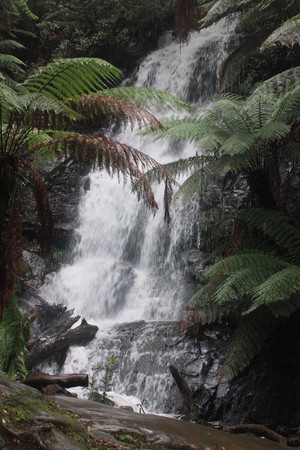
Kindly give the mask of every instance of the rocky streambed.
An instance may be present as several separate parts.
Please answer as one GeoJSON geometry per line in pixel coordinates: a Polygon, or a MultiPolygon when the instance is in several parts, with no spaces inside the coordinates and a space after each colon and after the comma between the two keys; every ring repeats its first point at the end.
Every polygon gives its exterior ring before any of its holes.
{"type": "Polygon", "coordinates": [[[0,373],[0,416],[0,448],[4,450],[11,450],[17,448],[24,450],[78,450],[131,449],[146,448],[154,450],[175,449],[190,450],[274,450],[286,448],[284,444],[274,443],[264,439],[252,436],[238,436],[200,425],[155,415],[139,414],[122,409],[115,408],[81,399],[59,396],[49,398],[38,391],[19,382],[13,382],[0,373]]]}

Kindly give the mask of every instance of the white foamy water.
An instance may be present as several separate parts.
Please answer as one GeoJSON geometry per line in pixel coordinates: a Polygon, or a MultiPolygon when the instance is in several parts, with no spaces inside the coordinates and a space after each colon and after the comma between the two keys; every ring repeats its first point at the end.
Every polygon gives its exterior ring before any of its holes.
{"type": "MultiPolygon", "coordinates": [[[[68,358],[64,371],[90,371],[94,364],[101,362],[114,353],[120,361],[115,371],[113,388],[116,392],[144,398],[147,391],[147,408],[153,411],[163,409],[164,399],[168,397],[172,381],[168,372],[167,363],[164,359],[162,372],[157,368],[164,349],[152,343],[146,351],[151,334],[156,336],[156,322],[179,320],[182,316],[184,305],[191,294],[185,275],[185,258],[189,245],[189,236],[192,232],[192,222],[179,210],[173,211],[171,227],[163,222],[163,206],[155,216],[130,192],[130,185],[124,187],[104,173],[96,172],[90,174],[90,190],[83,194],[79,214],[79,226],[77,233],[81,239],[75,249],[72,263],[64,266],[60,271],[49,278],[42,291],[46,298],[64,304],[100,327],[98,337],[84,351],[74,348],[68,358]],[[129,327],[128,336],[120,340],[120,324],[141,320],[154,323],[140,328],[140,333],[134,333],[134,327],[129,327]]],[[[193,32],[188,44],[183,45],[174,41],[152,53],[143,61],[135,78],[135,86],[146,86],[167,91],[184,100],[200,105],[208,102],[210,97],[216,92],[219,67],[227,52],[228,42],[233,34],[234,22],[224,20],[199,33],[193,32]]],[[[143,151],[162,163],[193,155],[196,150],[189,144],[180,146],[159,140],[137,136],[126,128],[115,139],[143,151]]],[[[164,186],[154,186],[155,198],[162,204],[164,186]]],[[[172,344],[168,360],[177,360],[178,347],[172,344]]],[[[165,340],[158,336],[159,344],[166,346],[165,340]]]]}

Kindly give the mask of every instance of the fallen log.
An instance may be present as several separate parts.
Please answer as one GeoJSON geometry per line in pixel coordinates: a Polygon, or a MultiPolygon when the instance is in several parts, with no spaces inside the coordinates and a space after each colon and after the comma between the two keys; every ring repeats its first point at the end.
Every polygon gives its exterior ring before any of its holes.
{"type": "Polygon", "coordinates": [[[29,351],[25,356],[25,362],[26,366],[29,370],[37,364],[54,355],[61,355],[65,356],[69,347],[73,345],[85,345],[94,338],[98,330],[97,326],[88,324],[84,318],[81,323],[77,328],[69,329],[58,335],[40,339],[36,339],[31,345],[29,351]]]}
{"type": "Polygon", "coordinates": [[[275,442],[286,445],[286,438],[267,427],[263,425],[257,424],[236,424],[238,425],[227,426],[223,426],[223,431],[228,431],[234,433],[250,433],[254,434],[258,436],[262,436],[275,442]]]}
{"type": "Polygon", "coordinates": [[[192,393],[186,382],[175,366],[171,365],[170,364],[169,368],[173,377],[178,388],[181,393],[184,403],[188,411],[190,416],[190,420],[195,421],[198,419],[198,409],[193,399],[192,393]]]}
{"type": "Polygon", "coordinates": [[[29,375],[23,382],[25,384],[41,391],[44,388],[49,385],[53,385],[55,384],[60,386],[64,388],[69,388],[79,386],[88,387],[88,374],[73,374],[51,375],[42,372],[40,373],[34,373],[29,375]]]}

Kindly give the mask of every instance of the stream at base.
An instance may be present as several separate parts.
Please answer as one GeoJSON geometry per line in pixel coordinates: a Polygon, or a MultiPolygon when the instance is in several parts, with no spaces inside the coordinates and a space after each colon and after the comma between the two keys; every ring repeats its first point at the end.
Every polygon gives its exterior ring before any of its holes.
{"type": "MultiPolygon", "coordinates": [[[[75,347],[70,350],[63,372],[77,371],[91,373],[97,364],[103,365],[112,354],[119,360],[113,371],[111,390],[121,394],[138,397],[147,411],[169,413],[179,413],[182,402],[169,370],[170,363],[181,369],[191,366],[196,375],[205,363],[206,349],[202,348],[200,353],[193,343],[183,338],[179,330],[179,322],[184,313],[184,307],[194,290],[185,272],[188,252],[198,244],[194,234],[193,215],[179,209],[173,210],[171,226],[164,224],[162,205],[155,217],[130,191],[130,186],[123,187],[104,173],[95,172],[90,174],[90,189],[83,193],[79,212],[78,245],[74,248],[72,262],[50,276],[42,289],[42,294],[52,301],[64,304],[100,328],[96,339],[85,348],[75,347]]],[[[161,47],[149,55],[141,64],[133,80],[135,86],[146,86],[167,91],[197,106],[205,105],[217,90],[219,68],[226,55],[234,37],[235,18],[225,19],[199,33],[193,32],[188,43],[183,45],[172,39],[171,33],[167,34],[161,47]]],[[[114,138],[150,155],[160,162],[164,163],[196,154],[192,144],[178,145],[139,136],[126,129],[114,138]]],[[[217,383],[215,370],[220,361],[216,361],[209,369],[208,382],[217,383]]],[[[162,203],[163,187],[158,185],[153,187],[156,199],[162,203]]]]}

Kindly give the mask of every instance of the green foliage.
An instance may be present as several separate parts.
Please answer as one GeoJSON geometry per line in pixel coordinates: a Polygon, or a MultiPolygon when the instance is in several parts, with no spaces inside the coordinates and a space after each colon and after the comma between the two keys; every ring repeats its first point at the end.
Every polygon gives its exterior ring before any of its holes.
{"type": "Polygon", "coordinates": [[[27,372],[24,361],[24,355],[26,351],[26,347],[29,336],[29,322],[27,318],[21,314],[18,307],[17,299],[14,295],[10,300],[10,301],[3,314],[3,320],[0,326],[0,370],[5,373],[12,379],[19,378],[23,379],[27,376],[27,372]]]}
{"type": "Polygon", "coordinates": [[[115,367],[118,363],[118,359],[113,355],[103,364],[98,363],[93,369],[93,373],[89,381],[89,386],[85,389],[89,400],[95,400],[99,401],[100,398],[104,403],[107,396],[107,390],[111,387],[111,382],[115,367]],[[99,380],[99,375],[101,377],[99,380]]]}
{"type": "Polygon", "coordinates": [[[208,283],[201,288],[193,297],[190,302],[190,306],[199,310],[199,318],[202,324],[218,321],[230,320],[234,317],[240,317],[235,330],[228,343],[229,352],[220,375],[231,378],[246,367],[261,348],[275,325],[278,317],[288,317],[300,308],[300,267],[294,263],[295,257],[299,258],[299,228],[292,226],[289,217],[276,210],[265,210],[255,208],[239,213],[239,220],[244,220],[249,226],[260,230],[262,234],[271,238],[277,255],[263,251],[248,250],[220,260],[209,268],[206,272],[208,283]],[[284,248],[290,259],[281,257],[280,248],[284,248]]]}
{"type": "MultiPolygon", "coordinates": [[[[292,48],[289,55],[285,52],[270,49],[274,39],[285,45],[291,45],[297,41],[296,16],[292,25],[286,21],[286,25],[282,25],[286,20],[292,19],[295,14],[299,14],[299,0],[292,1],[288,0],[258,0],[254,1],[246,0],[220,0],[206,1],[200,0],[198,4],[202,17],[201,26],[208,26],[231,13],[240,13],[239,20],[236,30],[239,37],[239,44],[235,51],[224,62],[221,74],[221,85],[223,90],[232,90],[249,93],[249,89],[256,81],[268,78],[273,75],[276,68],[285,65],[289,67],[294,65],[292,55],[294,51],[292,48]],[[260,53],[260,48],[266,50],[262,56],[260,53]],[[274,31],[278,26],[278,30],[274,31]]],[[[296,57],[296,50],[294,56],[296,57]]]]}
{"type": "Polygon", "coordinates": [[[293,17],[285,22],[276,29],[272,33],[262,44],[260,50],[263,51],[273,45],[282,45],[288,47],[290,47],[296,44],[299,45],[300,43],[300,14],[293,17]]]}
{"type": "Polygon", "coordinates": [[[82,94],[96,92],[105,88],[110,85],[117,82],[121,77],[121,71],[106,61],[98,58],[77,58],[75,59],[61,59],[55,60],[33,74],[23,83],[21,92],[41,92],[61,100],[68,98],[73,98],[82,94]]]}
{"type": "Polygon", "coordinates": [[[238,213],[238,218],[247,223],[250,227],[254,227],[261,231],[266,236],[272,239],[280,247],[284,248],[293,259],[295,261],[300,262],[300,231],[298,227],[294,226],[291,219],[285,214],[276,210],[264,210],[260,208],[250,208],[252,209],[242,211],[238,213]]]}
{"type": "Polygon", "coordinates": [[[162,29],[169,16],[169,4],[163,0],[155,0],[150,3],[146,0],[140,2],[120,0],[89,1],[85,0],[67,0],[57,7],[54,3],[49,5],[45,10],[41,11],[39,27],[44,51],[48,50],[53,57],[101,56],[119,66],[128,68],[149,49],[155,44],[162,29]]]}

